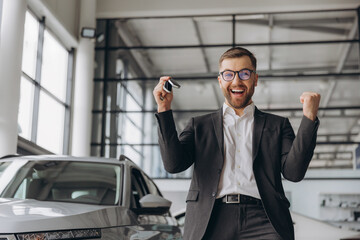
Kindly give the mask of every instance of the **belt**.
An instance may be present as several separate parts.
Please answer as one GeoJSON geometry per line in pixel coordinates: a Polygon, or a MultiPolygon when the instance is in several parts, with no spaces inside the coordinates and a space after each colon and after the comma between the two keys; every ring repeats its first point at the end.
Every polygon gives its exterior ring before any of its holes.
{"type": "Polygon", "coordinates": [[[258,205],[262,206],[262,204],[261,200],[250,196],[239,194],[230,194],[216,200],[219,201],[219,202],[229,204],[245,204],[254,205],[258,205]]]}

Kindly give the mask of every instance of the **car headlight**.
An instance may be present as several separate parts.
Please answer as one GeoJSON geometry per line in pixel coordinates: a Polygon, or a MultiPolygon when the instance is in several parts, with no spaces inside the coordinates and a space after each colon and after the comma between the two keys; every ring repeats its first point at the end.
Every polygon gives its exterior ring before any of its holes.
{"type": "Polygon", "coordinates": [[[22,240],[37,240],[64,239],[62,240],[68,239],[72,239],[97,238],[101,238],[101,230],[99,229],[86,229],[82,230],[68,230],[58,231],[46,232],[30,233],[26,233],[16,234],[17,239],[22,240]]]}

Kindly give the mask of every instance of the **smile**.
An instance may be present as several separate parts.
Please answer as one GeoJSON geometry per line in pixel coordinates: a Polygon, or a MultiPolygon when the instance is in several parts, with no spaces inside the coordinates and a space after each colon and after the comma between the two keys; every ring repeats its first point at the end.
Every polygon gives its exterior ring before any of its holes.
{"type": "Polygon", "coordinates": [[[244,93],[245,90],[238,90],[232,89],[231,92],[237,94],[238,94],[241,93],[239,94],[244,93]]]}

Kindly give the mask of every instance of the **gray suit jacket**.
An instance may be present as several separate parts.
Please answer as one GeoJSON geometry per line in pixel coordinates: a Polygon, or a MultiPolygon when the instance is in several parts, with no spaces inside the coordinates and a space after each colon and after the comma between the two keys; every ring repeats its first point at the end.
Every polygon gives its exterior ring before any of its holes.
{"type": "MultiPolygon", "coordinates": [[[[184,234],[184,239],[199,240],[203,237],[214,205],[223,164],[224,152],[223,119],[222,108],[214,113],[192,118],[178,138],[171,110],[156,114],[159,128],[159,145],[165,169],[171,173],[177,173],[185,170],[194,164],[194,170],[188,195],[186,200],[187,204],[184,234]]],[[[316,143],[316,137],[319,121],[314,122],[303,116],[296,138],[288,119],[275,115],[262,112],[256,108],[254,115],[253,144],[253,171],[264,208],[275,230],[286,240],[294,240],[294,232],[293,225],[289,210],[290,203],[285,196],[281,180],[281,174],[287,179],[294,182],[302,180],[310,163],[316,143]]]]}

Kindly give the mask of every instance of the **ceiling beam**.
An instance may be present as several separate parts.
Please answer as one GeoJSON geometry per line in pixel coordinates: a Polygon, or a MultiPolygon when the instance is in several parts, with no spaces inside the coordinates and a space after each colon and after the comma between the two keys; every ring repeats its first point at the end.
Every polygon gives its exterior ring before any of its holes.
{"type": "MultiPolygon", "coordinates": [[[[315,24],[327,24],[327,25],[343,23],[349,23],[354,21],[354,17],[345,17],[341,18],[341,17],[337,18],[331,17],[333,18],[305,19],[287,19],[275,20],[273,21],[274,27],[289,29],[294,29],[320,33],[318,32],[339,35],[347,35],[350,30],[339,27],[320,26],[315,24]]],[[[237,19],[236,22],[237,23],[249,24],[254,25],[267,26],[269,21],[268,19],[237,19]]],[[[275,16],[272,14],[268,14],[269,18],[275,16]]],[[[220,20],[226,22],[231,22],[231,20],[220,20]]]]}
{"type": "MultiPolygon", "coordinates": [[[[193,19],[195,18],[192,18],[192,22],[194,26],[195,31],[197,39],[198,39],[200,45],[202,45],[204,44],[201,36],[200,30],[198,24],[198,22],[193,19]]],[[[206,69],[206,72],[209,73],[211,72],[211,70],[208,58],[206,54],[205,48],[201,48],[201,50],[203,57],[206,69]]]]}

